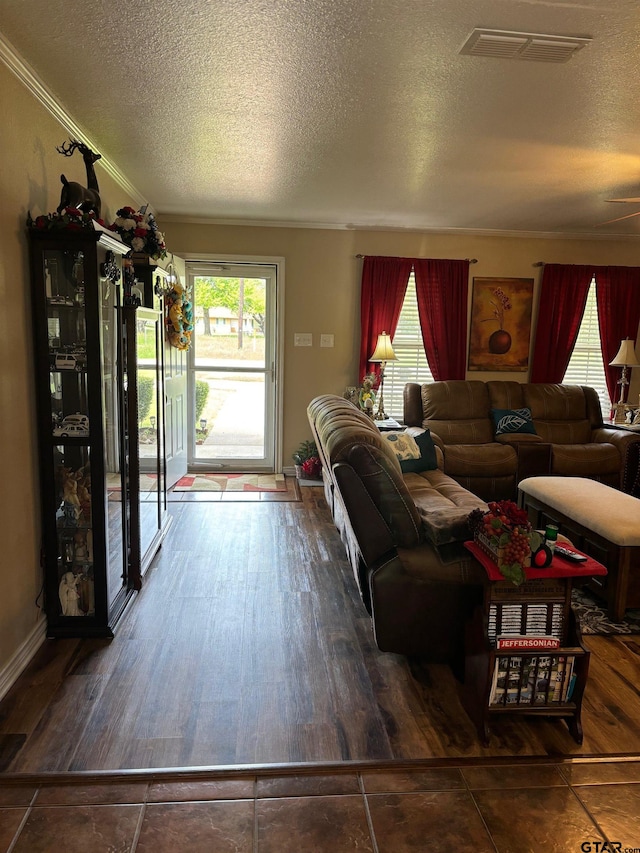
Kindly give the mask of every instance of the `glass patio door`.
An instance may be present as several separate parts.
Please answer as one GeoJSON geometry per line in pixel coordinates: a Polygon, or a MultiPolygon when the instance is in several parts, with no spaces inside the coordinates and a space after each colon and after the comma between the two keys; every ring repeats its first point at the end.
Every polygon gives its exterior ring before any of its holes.
{"type": "Polygon", "coordinates": [[[194,308],[194,329],[189,357],[189,390],[192,403],[189,420],[189,468],[193,471],[273,471],[275,462],[276,372],[276,266],[260,266],[238,263],[218,264],[192,262],[186,267],[194,308]]]}

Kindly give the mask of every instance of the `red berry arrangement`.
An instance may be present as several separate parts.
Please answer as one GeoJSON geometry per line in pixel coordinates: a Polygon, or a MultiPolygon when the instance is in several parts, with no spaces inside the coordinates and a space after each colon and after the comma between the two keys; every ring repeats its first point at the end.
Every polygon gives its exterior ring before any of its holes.
{"type": "Polygon", "coordinates": [[[302,468],[306,477],[310,479],[319,479],[321,475],[321,471],[322,467],[320,459],[317,456],[306,459],[302,464],[302,468]]]}
{"type": "Polygon", "coordinates": [[[471,512],[468,519],[470,528],[475,538],[480,534],[486,537],[493,549],[497,552],[501,549],[498,567],[503,576],[518,585],[526,580],[523,565],[531,553],[533,545],[536,549],[539,543],[531,541],[539,535],[533,531],[526,511],[519,508],[512,500],[488,502],[488,512],[477,509],[471,512]]]}

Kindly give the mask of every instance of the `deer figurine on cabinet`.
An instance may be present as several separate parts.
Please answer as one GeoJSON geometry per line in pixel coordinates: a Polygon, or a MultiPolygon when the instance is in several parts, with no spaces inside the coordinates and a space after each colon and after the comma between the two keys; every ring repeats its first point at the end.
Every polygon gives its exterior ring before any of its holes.
{"type": "Polygon", "coordinates": [[[62,147],[56,147],[58,152],[68,157],[77,149],[82,155],[86,170],[87,180],[87,188],[76,182],[67,180],[64,174],[61,175],[62,188],[60,203],[57,209],[58,214],[66,207],[73,207],[87,212],[92,210],[99,220],[101,209],[101,202],[98,184],[93,165],[102,156],[98,153],[94,153],[86,144],[72,138],[66,146],[64,142],[62,147]]]}

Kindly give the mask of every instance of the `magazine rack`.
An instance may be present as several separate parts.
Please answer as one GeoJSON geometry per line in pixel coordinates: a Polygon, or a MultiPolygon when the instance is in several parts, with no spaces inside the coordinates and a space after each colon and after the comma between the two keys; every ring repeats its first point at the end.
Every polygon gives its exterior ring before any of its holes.
{"type": "Polygon", "coordinates": [[[488,745],[491,719],[506,714],[522,714],[564,718],[576,743],[582,743],[581,705],[587,679],[590,653],[582,644],[579,627],[571,606],[571,592],[574,578],[606,573],[605,567],[590,558],[583,564],[571,564],[556,556],[548,569],[526,569],[527,581],[518,587],[503,579],[496,565],[471,541],[464,545],[485,568],[487,575],[482,604],[477,607],[466,629],[465,646],[465,678],[461,698],[467,712],[476,725],[483,744],[488,745]]]}

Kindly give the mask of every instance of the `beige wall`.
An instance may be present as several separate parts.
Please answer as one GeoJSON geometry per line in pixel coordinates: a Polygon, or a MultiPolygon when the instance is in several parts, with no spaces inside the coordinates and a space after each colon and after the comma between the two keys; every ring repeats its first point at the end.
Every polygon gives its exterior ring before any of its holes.
{"type": "MultiPolygon", "coordinates": [[[[535,261],[640,265],[640,242],[575,241],[433,235],[428,233],[193,225],[165,222],[158,216],[170,249],[177,255],[196,257],[201,253],[284,257],[286,261],[284,417],[284,460],[287,465],[298,442],[310,435],[305,412],[309,399],[322,392],[342,393],[346,386],[358,382],[360,262],[356,253],[443,257],[477,257],[471,275],[534,277],[538,286],[539,269],[532,266],[535,261]],[[312,332],[314,347],[293,349],[293,332],[312,332]],[[323,333],[335,334],[334,349],[319,349],[319,336],[323,333]]],[[[5,107],[0,129],[0,289],[4,313],[3,333],[0,337],[0,445],[3,450],[2,489],[0,493],[0,510],[3,527],[0,573],[5,581],[0,602],[0,671],[5,667],[42,617],[35,603],[42,583],[39,562],[40,536],[36,453],[29,283],[24,222],[29,208],[34,215],[55,210],[59,200],[61,170],[71,179],[85,181],[84,167],[79,156],[64,161],[55,149],[69,134],[0,62],[0,101],[5,107]]],[[[118,206],[133,203],[106,174],[98,162],[96,166],[107,221],[112,219],[118,206]]],[[[632,395],[640,391],[640,368],[633,379],[632,395]]]]}
{"type": "MultiPolygon", "coordinates": [[[[291,465],[291,454],[302,440],[311,436],[306,417],[306,405],[313,396],[323,393],[343,393],[347,385],[358,384],[359,308],[361,261],[356,258],[358,254],[445,258],[476,258],[478,262],[470,267],[471,276],[519,277],[534,278],[534,329],[541,268],[533,265],[538,261],[573,264],[640,265],[640,240],[613,241],[443,235],[416,232],[344,230],[185,224],[160,220],[170,249],[183,257],[196,258],[201,254],[264,256],[284,256],[286,266],[285,313],[284,464],[291,465]],[[294,348],[293,342],[295,332],[312,332],[313,348],[294,348]],[[335,334],[334,349],[319,348],[321,333],[335,334]]],[[[467,378],[528,380],[527,373],[484,373],[473,371],[467,378]]],[[[629,399],[637,401],[640,390],[640,371],[633,371],[629,399]]]]}
{"type": "MultiPolygon", "coordinates": [[[[4,65],[0,62],[0,101],[4,106],[0,133],[0,298],[3,309],[2,333],[0,337],[0,446],[2,450],[2,471],[0,495],[0,518],[2,522],[2,547],[0,551],[0,574],[3,580],[0,602],[0,672],[43,616],[35,603],[42,584],[39,556],[40,544],[38,464],[36,459],[35,408],[31,338],[30,290],[25,225],[28,209],[34,215],[54,211],[59,203],[62,171],[71,180],[87,183],[82,157],[77,153],[67,160],[55,151],[69,136],[67,132],[4,65]]],[[[118,206],[132,203],[98,165],[96,170],[103,200],[103,215],[111,221],[118,206]]]]}

